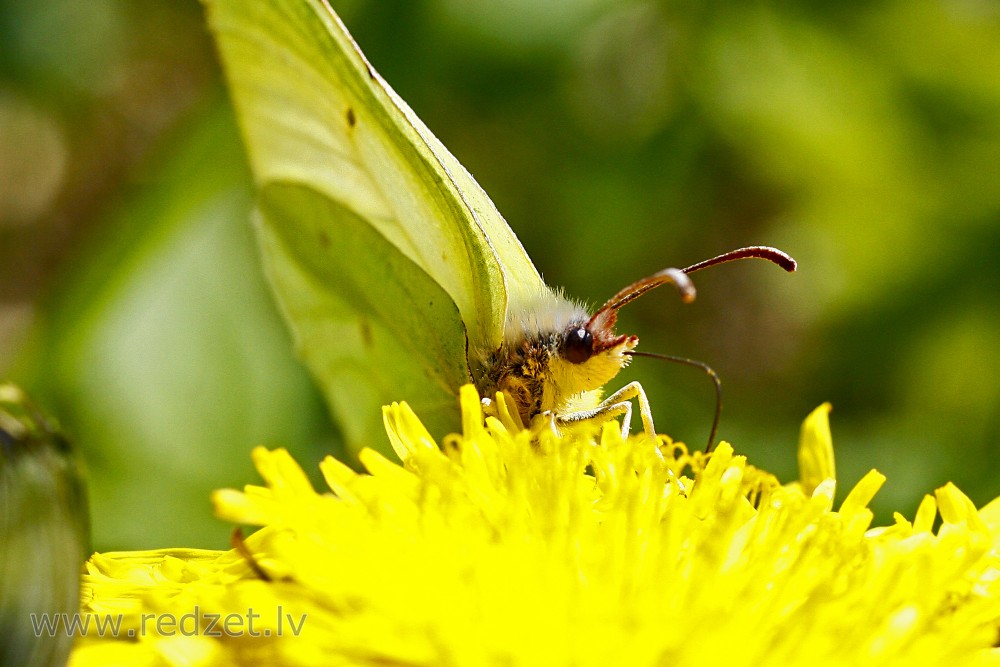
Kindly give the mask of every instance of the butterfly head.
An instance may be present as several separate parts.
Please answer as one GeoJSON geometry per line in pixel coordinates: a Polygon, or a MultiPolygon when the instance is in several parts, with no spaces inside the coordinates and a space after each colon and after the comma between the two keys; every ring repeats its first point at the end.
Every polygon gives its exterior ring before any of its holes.
{"type": "Polygon", "coordinates": [[[553,401],[561,403],[578,394],[598,389],[615,377],[621,369],[631,361],[627,353],[635,348],[639,340],[637,336],[616,334],[614,328],[618,313],[613,310],[601,310],[585,321],[573,322],[554,338],[548,361],[548,383],[552,386],[553,401]]]}
{"type": "Polygon", "coordinates": [[[481,384],[488,394],[496,390],[503,391],[513,399],[522,417],[526,420],[542,412],[552,412],[558,415],[591,410],[600,404],[600,389],[614,378],[630,361],[639,340],[635,335],[619,335],[615,330],[619,309],[651,290],[665,284],[672,284],[686,303],[695,300],[695,289],[687,274],[717,264],[750,257],[766,259],[794,271],[795,261],[773,248],[751,247],[736,250],[684,269],[668,268],[634,282],[619,291],[591,315],[556,292],[550,290],[529,306],[509,311],[503,346],[484,360],[481,384]]]}
{"type": "Polygon", "coordinates": [[[549,361],[549,374],[556,391],[563,400],[573,395],[598,389],[615,377],[622,368],[628,364],[631,358],[629,354],[638,344],[638,337],[633,335],[618,335],[615,330],[619,309],[645,292],[665,283],[673,283],[680,291],[685,301],[694,300],[694,288],[687,276],[677,269],[667,269],[631,284],[618,292],[585,321],[570,322],[557,339],[549,361]]]}

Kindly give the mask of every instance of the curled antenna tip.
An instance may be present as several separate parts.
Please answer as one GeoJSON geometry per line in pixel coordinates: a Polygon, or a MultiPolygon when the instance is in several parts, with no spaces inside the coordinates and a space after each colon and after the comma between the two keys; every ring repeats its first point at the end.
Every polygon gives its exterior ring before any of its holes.
{"type": "Polygon", "coordinates": [[[653,275],[654,277],[663,279],[667,282],[672,283],[678,291],[684,303],[690,303],[694,301],[696,297],[696,289],[684,272],[675,268],[667,268],[653,275]]]}

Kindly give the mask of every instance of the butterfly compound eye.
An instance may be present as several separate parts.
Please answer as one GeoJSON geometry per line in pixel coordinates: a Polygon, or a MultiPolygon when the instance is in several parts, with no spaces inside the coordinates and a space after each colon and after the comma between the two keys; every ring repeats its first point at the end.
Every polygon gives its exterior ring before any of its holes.
{"type": "Polygon", "coordinates": [[[577,364],[587,361],[593,355],[593,338],[591,333],[586,328],[580,327],[568,331],[563,342],[563,357],[572,363],[577,364]]]}

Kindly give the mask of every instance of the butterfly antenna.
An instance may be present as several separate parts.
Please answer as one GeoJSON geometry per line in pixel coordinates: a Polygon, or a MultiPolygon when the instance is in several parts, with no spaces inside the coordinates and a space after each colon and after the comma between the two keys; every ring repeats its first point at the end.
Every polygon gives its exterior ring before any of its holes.
{"type": "Polygon", "coordinates": [[[632,350],[623,353],[629,355],[653,358],[698,368],[704,371],[711,379],[715,385],[716,403],[714,417],[705,452],[707,455],[713,448],[721,416],[722,406],[722,393],[721,382],[716,372],[705,363],[682,357],[649,352],[632,350]]]}
{"type": "Polygon", "coordinates": [[[594,316],[618,311],[623,306],[655,288],[670,283],[678,290],[683,302],[689,303],[695,300],[696,291],[688,275],[699,270],[713,266],[743,259],[755,258],[769,261],[789,272],[795,272],[798,263],[790,256],[777,248],[765,246],[751,246],[737,249],[695,264],[684,269],[668,268],[634,282],[621,290],[605,303],[594,316]]]}
{"type": "Polygon", "coordinates": [[[721,264],[744,259],[755,258],[770,261],[788,272],[795,272],[798,263],[790,256],[782,251],[772,247],[764,246],[750,246],[731,251],[707,260],[697,263],[682,270],[683,274],[689,274],[702,269],[721,264]]]}
{"type": "Polygon", "coordinates": [[[696,291],[691,281],[684,271],[674,268],[668,268],[641,279],[625,287],[607,301],[598,311],[599,313],[618,310],[625,305],[651,290],[663,284],[672,284],[678,291],[684,303],[689,303],[695,300],[696,291]]]}

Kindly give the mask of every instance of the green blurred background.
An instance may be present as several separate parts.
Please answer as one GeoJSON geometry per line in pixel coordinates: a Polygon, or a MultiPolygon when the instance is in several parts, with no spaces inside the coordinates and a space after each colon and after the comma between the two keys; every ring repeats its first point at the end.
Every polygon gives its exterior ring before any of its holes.
{"type": "MultiPolygon", "coordinates": [[[[818,403],[831,400],[841,494],[872,466],[890,476],[875,504],[885,522],[893,508],[911,515],[922,494],[952,479],[980,505],[1000,494],[1000,298],[1000,5],[986,0],[740,3],[505,0],[491,3],[354,1],[334,4],[375,66],[489,191],[549,283],[595,305],[630,281],[667,266],[682,266],[743,244],[777,244],[801,261],[797,276],[749,262],[696,275],[700,299],[688,307],[667,291],[651,294],[622,311],[621,330],[641,335],[642,349],[689,356],[711,364],[724,380],[726,405],[721,433],[756,463],[792,479],[799,422],[818,403]]],[[[209,490],[257,481],[247,454],[253,445],[289,446],[308,470],[340,441],[313,386],[294,358],[258,267],[248,218],[253,192],[199,4],[176,0],[1,0],[0,5],[0,374],[21,381],[75,436],[89,466],[96,549],[225,545],[230,529],[210,516],[209,490]]],[[[712,386],[692,369],[639,359],[622,377],[644,382],[661,430],[701,447],[713,414],[712,386]]]]}

